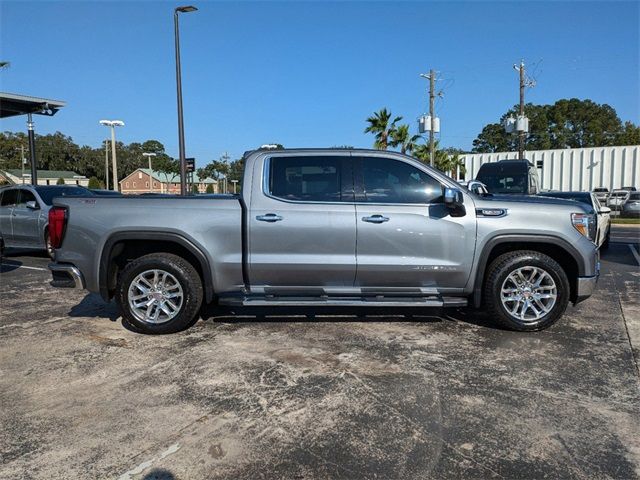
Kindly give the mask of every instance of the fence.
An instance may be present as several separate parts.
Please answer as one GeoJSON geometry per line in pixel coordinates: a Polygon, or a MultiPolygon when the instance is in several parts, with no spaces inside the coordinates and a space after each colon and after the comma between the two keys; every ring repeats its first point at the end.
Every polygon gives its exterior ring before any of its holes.
{"type": "MultiPolygon", "coordinates": [[[[535,164],[538,168],[542,189],[549,190],[572,191],[589,191],[597,187],[607,187],[609,191],[626,186],[634,186],[640,189],[640,145],[628,146],[604,147],[531,151],[525,152],[525,158],[535,164]]],[[[498,153],[489,153],[467,154],[461,156],[465,163],[467,180],[475,178],[481,165],[485,163],[506,159],[517,159],[517,152],[502,152],[498,153]]]]}

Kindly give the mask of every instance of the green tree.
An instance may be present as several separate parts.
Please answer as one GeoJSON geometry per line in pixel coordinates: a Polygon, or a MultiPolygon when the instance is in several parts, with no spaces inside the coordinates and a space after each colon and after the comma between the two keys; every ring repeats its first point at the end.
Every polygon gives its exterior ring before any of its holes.
{"type": "Polygon", "coordinates": [[[419,134],[411,135],[409,131],[409,125],[405,124],[402,124],[390,132],[390,140],[389,145],[395,148],[400,147],[400,152],[410,154],[417,146],[417,141],[422,138],[419,134]]]}
{"type": "Polygon", "coordinates": [[[619,134],[616,143],[618,145],[640,145],[640,126],[636,126],[631,123],[632,122],[626,121],[623,128],[619,134]]]}
{"type": "Polygon", "coordinates": [[[215,193],[214,190],[213,184],[209,183],[206,188],[206,193],[211,194],[215,193]]]}
{"type": "Polygon", "coordinates": [[[366,133],[371,133],[375,135],[374,148],[381,150],[387,150],[389,146],[389,140],[396,128],[396,123],[400,121],[403,117],[397,116],[391,121],[392,113],[385,108],[383,108],[366,119],[369,125],[367,127],[364,131],[366,133]]]}
{"type": "Polygon", "coordinates": [[[244,161],[242,158],[233,161],[229,163],[228,173],[228,177],[229,181],[233,180],[237,180],[239,183],[242,179],[244,168],[244,161]]]}
{"type": "MultiPolygon", "coordinates": [[[[532,150],[576,148],[632,144],[640,139],[640,130],[630,122],[623,124],[613,108],[605,104],[598,104],[590,100],[574,99],[561,99],[551,105],[540,105],[526,104],[525,113],[529,120],[529,132],[525,141],[525,149],[532,150]]],[[[507,134],[502,125],[505,119],[510,116],[517,117],[518,106],[514,106],[501,117],[499,122],[486,125],[473,143],[473,151],[483,153],[503,151],[514,151],[518,149],[518,138],[516,134],[507,134]]]]}
{"type": "Polygon", "coordinates": [[[60,177],[57,181],[56,184],[59,185],[64,185],[65,183],[65,182],[64,178],[60,177]]]}
{"type": "Polygon", "coordinates": [[[198,169],[198,175],[202,178],[206,178],[210,177],[216,180],[219,180],[228,174],[229,170],[229,165],[225,160],[220,159],[218,160],[214,160],[209,163],[205,167],[198,169]]]}
{"type": "Polygon", "coordinates": [[[91,189],[98,189],[102,188],[102,185],[98,178],[94,176],[91,176],[88,183],[88,188],[91,189]]]}

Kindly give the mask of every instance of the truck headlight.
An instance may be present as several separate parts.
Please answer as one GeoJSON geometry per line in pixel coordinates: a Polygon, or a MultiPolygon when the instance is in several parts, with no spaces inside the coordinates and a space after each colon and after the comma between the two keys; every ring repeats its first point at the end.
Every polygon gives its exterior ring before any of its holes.
{"type": "Polygon", "coordinates": [[[595,220],[594,215],[582,213],[571,213],[571,219],[573,227],[580,233],[587,238],[592,241],[595,239],[595,220]]]}

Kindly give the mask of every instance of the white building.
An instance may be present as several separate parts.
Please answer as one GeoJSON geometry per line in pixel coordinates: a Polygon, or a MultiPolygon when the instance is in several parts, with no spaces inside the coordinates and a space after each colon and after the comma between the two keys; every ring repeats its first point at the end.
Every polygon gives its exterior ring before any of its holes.
{"type": "MultiPolygon", "coordinates": [[[[67,185],[77,185],[87,187],[89,182],[88,178],[71,171],[37,170],[37,185],[56,185],[60,178],[67,185]]],[[[31,184],[31,171],[25,168],[24,172],[20,169],[9,169],[7,170],[0,170],[0,183],[2,179],[11,184],[31,184]]]]}
{"type": "MultiPolygon", "coordinates": [[[[537,166],[542,189],[549,190],[572,191],[589,191],[597,187],[605,187],[611,190],[622,187],[633,186],[640,189],[640,145],[632,146],[602,147],[531,151],[525,152],[525,158],[537,166]]],[[[461,155],[466,167],[465,179],[469,180],[475,178],[480,167],[484,163],[507,159],[518,159],[518,152],[502,152],[498,153],[477,153],[461,155]]]]}

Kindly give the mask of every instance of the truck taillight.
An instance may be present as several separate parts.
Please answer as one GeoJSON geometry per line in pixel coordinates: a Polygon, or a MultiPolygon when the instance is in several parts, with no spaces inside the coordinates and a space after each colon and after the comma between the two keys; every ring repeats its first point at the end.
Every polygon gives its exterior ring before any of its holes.
{"type": "Polygon", "coordinates": [[[62,242],[66,227],[67,213],[66,208],[54,206],[49,210],[48,217],[48,224],[49,238],[53,248],[55,249],[59,248],[62,242]]]}

